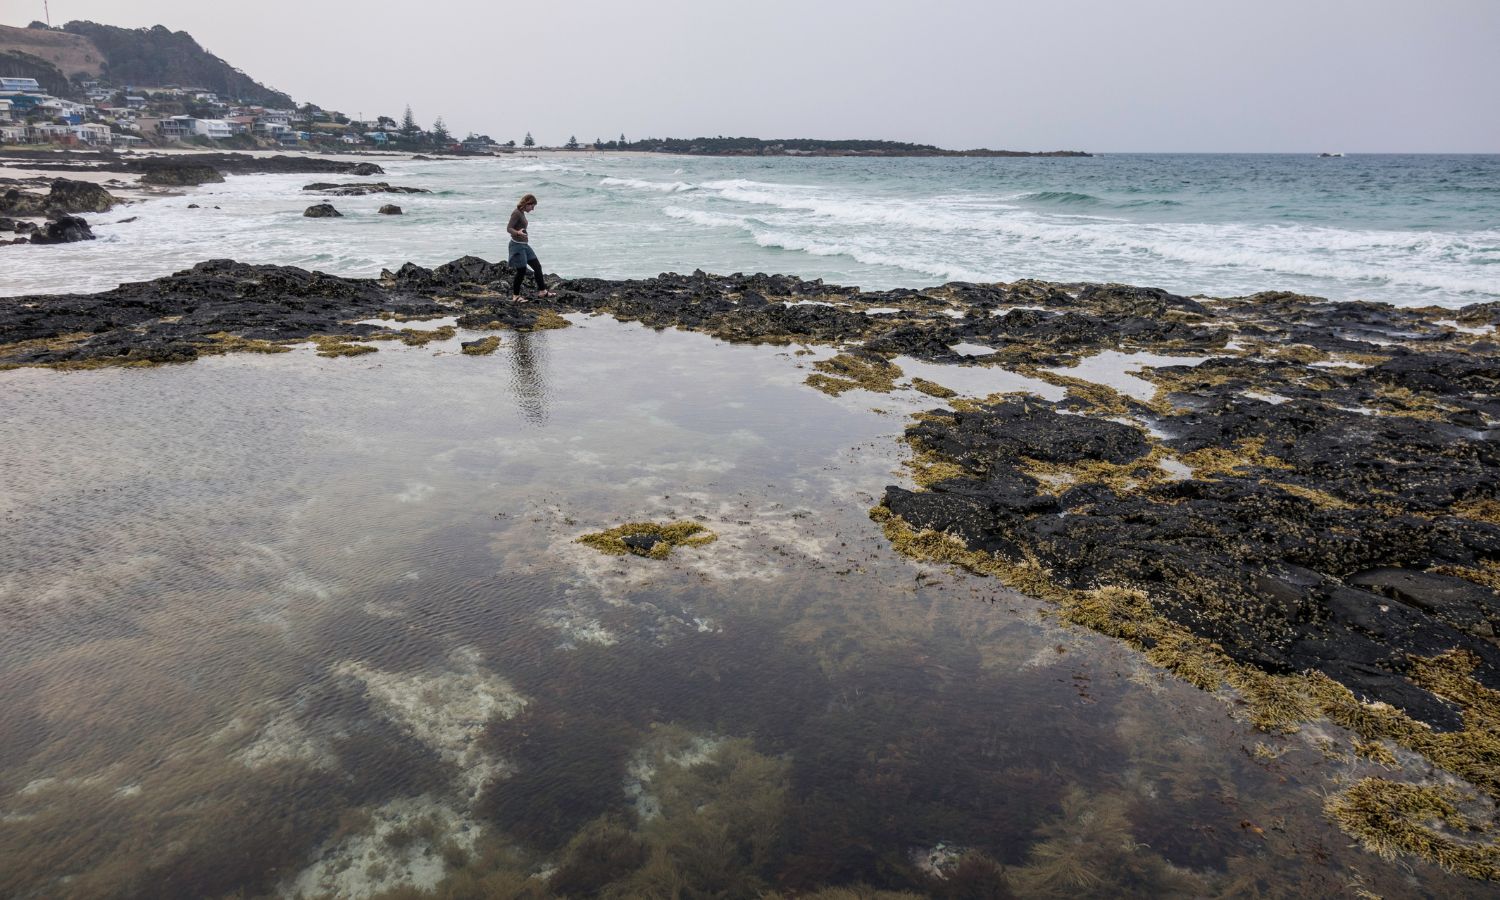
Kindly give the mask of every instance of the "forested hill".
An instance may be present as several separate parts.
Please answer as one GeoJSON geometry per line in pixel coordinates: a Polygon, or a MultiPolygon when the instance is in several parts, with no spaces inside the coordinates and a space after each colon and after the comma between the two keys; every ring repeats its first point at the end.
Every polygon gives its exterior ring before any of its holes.
{"type": "Polygon", "coordinates": [[[206,89],[224,96],[275,107],[290,107],[294,105],[288,94],[266,87],[200,46],[190,34],[161,26],[133,29],[75,20],[56,30],[35,22],[27,30],[0,26],[0,53],[12,48],[50,63],[71,79],[101,74],[115,85],[159,86],[168,84],[206,89]],[[59,37],[73,35],[72,54],[55,56],[36,46],[41,36],[25,32],[48,32],[59,37]],[[76,52],[79,46],[93,46],[98,68],[83,66],[76,61],[89,54],[76,52]]]}
{"type": "Polygon", "coordinates": [[[182,31],[174,32],[159,24],[151,28],[130,29],[84,21],[73,21],[64,26],[64,31],[88,38],[101,52],[105,61],[105,74],[116,84],[164,85],[171,84],[204,88],[224,96],[277,107],[292,107],[294,101],[286,94],[264,86],[218,57],[202,48],[192,36],[182,31]]]}

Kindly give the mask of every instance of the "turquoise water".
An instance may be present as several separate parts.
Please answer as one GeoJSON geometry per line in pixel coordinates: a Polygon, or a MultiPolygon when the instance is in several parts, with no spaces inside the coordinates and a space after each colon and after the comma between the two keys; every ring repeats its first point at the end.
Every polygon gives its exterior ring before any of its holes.
{"type": "Polygon", "coordinates": [[[1019,279],[1119,281],[1222,296],[1282,288],[1332,298],[1456,306],[1500,299],[1500,156],[1362,155],[1330,159],[1301,155],[1111,155],[1082,159],[926,159],[694,158],[621,154],[551,153],[478,160],[381,160],[391,183],[430,188],[434,194],[395,197],[407,214],[398,218],[374,214],[386,197],[336,198],[343,220],[306,220],[299,214],[314,198],[300,189],[310,176],[249,176],[132,208],[136,222],[99,228],[102,240],[87,245],[6,254],[0,294],[108,288],[122,280],[155,277],[213,256],[310,266],[342,274],[369,275],[408,260],[431,265],[469,252],[495,259],[503,253],[505,218],[519,193],[530,191],[542,197],[531,233],[547,269],[566,275],[642,277],[665,271],[778,271],[873,288],[1019,279]]]}

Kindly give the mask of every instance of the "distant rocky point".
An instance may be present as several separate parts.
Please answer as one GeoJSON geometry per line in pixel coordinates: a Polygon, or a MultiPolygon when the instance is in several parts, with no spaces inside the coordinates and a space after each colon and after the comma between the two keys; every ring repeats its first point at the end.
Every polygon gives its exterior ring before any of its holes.
{"type": "Polygon", "coordinates": [[[950,150],[931,145],[881,140],[762,139],[750,137],[720,137],[648,139],[626,143],[611,142],[601,145],[595,145],[594,149],[623,149],[632,151],[715,156],[867,156],[890,157],[1092,157],[1090,153],[1074,150],[1030,151],[978,149],[950,150]]]}

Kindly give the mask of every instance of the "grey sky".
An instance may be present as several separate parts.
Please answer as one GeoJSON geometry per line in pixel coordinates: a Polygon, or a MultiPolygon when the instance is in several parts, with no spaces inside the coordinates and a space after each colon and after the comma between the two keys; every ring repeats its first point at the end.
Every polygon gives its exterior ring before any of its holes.
{"type": "MultiPolygon", "coordinates": [[[[531,132],[543,143],[616,137],[727,135],[913,140],[951,147],[1172,151],[1499,152],[1500,0],[1084,0],[1013,2],[970,0],[537,0],[531,3],[459,0],[380,4],[350,0],[264,0],[235,4],[196,0],[52,0],[52,21],[87,19],[122,26],[162,25],[192,33],[205,47],[272,87],[350,114],[399,116],[408,102],[424,126],[441,114],[455,134],[478,130],[502,141],[531,132]]],[[[4,23],[22,25],[42,15],[42,0],[5,0],[4,23]]]]}

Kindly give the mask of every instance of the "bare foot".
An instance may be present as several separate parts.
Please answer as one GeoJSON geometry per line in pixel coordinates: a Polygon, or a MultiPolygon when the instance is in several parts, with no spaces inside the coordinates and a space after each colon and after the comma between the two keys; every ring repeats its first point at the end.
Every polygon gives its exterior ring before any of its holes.
{"type": "Polygon", "coordinates": [[[555,292],[548,290],[545,290],[538,292],[537,297],[552,297],[556,296],[555,292]]]}

